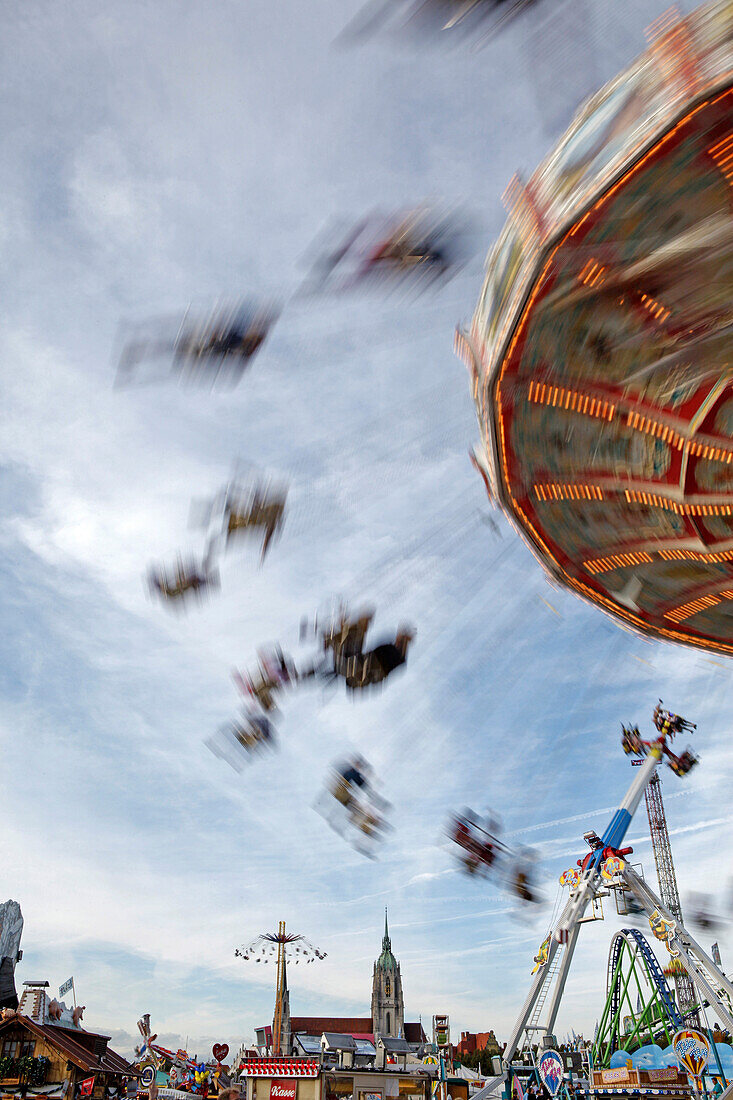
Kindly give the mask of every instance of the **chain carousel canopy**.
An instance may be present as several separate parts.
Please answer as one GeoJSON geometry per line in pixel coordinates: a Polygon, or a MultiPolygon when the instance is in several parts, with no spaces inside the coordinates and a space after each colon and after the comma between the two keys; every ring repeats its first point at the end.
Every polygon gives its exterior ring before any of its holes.
{"type": "Polygon", "coordinates": [[[247,945],[236,949],[235,956],[243,958],[245,961],[268,962],[271,957],[279,958],[282,951],[290,958],[295,958],[298,962],[298,956],[302,957],[303,961],[311,962],[315,959],[322,960],[327,957],[327,953],[321,951],[301,934],[297,933],[287,933],[282,923],[280,929],[276,932],[261,934],[247,945]]]}
{"type": "Polygon", "coordinates": [[[505,195],[511,218],[488,259],[486,280],[470,331],[457,334],[457,348],[470,369],[485,446],[486,484],[553,577],[643,633],[733,654],[733,174],[733,2],[720,0],[683,19],[669,12],[649,28],[649,49],[638,61],[584,105],[561,142],[526,183],[515,177],[505,195]]]}

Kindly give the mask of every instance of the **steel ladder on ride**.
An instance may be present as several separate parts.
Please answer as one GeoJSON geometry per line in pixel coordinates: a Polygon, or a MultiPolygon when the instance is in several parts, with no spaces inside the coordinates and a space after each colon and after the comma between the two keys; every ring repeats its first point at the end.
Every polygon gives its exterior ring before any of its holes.
{"type": "Polygon", "coordinates": [[[557,949],[550,965],[548,966],[530,1018],[525,1026],[525,1044],[532,1045],[532,1033],[543,1030],[539,1023],[540,1018],[545,1004],[559,970],[565,948],[565,944],[560,944],[557,949]]]}

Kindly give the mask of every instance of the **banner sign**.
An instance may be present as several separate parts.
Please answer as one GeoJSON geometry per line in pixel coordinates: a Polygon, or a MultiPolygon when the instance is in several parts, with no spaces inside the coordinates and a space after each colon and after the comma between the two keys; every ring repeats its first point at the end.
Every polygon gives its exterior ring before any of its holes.
{"type": "Polygon", "coordinates": [[[576,868],[570,868],[564,872],[559,878],[559,882],[561,886],[568,886],[572,891],[578,883],[580,878],[580,871],[576,868]]]}
{"type": "Polygon", "coordinates": [[[665,918],[655,909],[649,918],[650,927],[655,937],[665,943],[670,954],[674,957],[679,956],[679,950],[672,946],[672,940],[676,933],[676,922],[665,918]]]}
{"type": "Polygon", "coordinates": [[[650,1082],[676,1081],[678,1073],[674,1066],[656,1069],[650,1069],[646,1071],[650,1082]]]}
{"type": "Polygon", "coordinates": [[[95,1076],[88,1077],[81,1082],[79,1091],[81,1096],[91,1096],[94,1088],[95,1080],[95,1076]]]}
{"type": "Polygon", "coordinates": [[[212,1053],[214,1058],[218,1063],[224,1062],[229,1052],[229,1047],[227,1043],[221,1044],[213,1044],[212,1053]]]}
{"type": "Polygon", "coordinates": [[[177,1089],[160,1087],[158,1090],[158,1094],[159,1100],[191,1100],[193,1093],[177,1089]]]}
{"type": "Polygon", "coordinates": [[[270,1096],[271,1100],[295,1100],[297,1088],[297,1080],[288,1080],[276,1079],[271,1081],[270,1090],[270,1096]]]}
{"type": "Polygon", "coordinates": [[[563,1062],[558,1052],[552,1049],[544,1052],[538,1062],[538,1071],[543,1082],[553,1098],[556,1095],[562,1083],[564,1071],[563,1062]]]}
{"type": "Polygon", "coordinates": [[[74,980],[72,976],[65,982],[59,987],[59,996],[62,997],[71,991],[73,987],[73,982],[74,980]]]}
{"type": "Polygon", "coordinates": [[[610,881],[622,873],[625,867],[625,861],[621,858],[617,856],[609,856],[603,863],[601,867],[601,875],[605,880],[610,881]]]}
{"type": "Polygon", "coordinates": [[[602,1083],[607,1084],[619,1082],[625,1082],[629,1080],[629,1072],[627,1068],[617,1068],[613,1069],[602,1069],[601,1076],[602,1083]]]}
{"type": "Polygon", "coordinates": [[[674,1052],[681,1067],[695,1078],[699,1078],[707,1064],[710,1052],[708,1040],[702,1033],[694,1029],[683,1029],[674,1036],[672,1043],[674,1052]]]}

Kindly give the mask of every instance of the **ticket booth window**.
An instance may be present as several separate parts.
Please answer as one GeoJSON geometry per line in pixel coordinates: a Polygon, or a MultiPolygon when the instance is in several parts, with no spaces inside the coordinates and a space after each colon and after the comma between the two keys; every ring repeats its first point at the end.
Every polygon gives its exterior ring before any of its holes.
{"type": "Polygon", "coordinates": [[[335,1078],[328,1081],[326,1096],[327,1100],[345,1100],[352,1097],[353,1089],[353,1078],[335,1078]]]}
{"type": "Polygon", "coordinates": [[[418,1080],[408,1079],[399,1079],[399,1085],[398,1100],[421,1100],[425,1097],[426,1087],[425,1082],[418,1080]]]}

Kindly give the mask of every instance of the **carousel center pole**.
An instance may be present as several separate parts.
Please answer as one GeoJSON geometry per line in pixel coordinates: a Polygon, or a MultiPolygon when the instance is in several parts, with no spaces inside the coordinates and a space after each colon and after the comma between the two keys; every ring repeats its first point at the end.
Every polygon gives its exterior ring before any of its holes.
{"type": "Polygon", "coordinates": [[[280,920],[278,931],[277,978],[277,991],[273,1041],[273,1053],[279,1057],[281,1052],[282,1009],[285,947],[285,922],[280,920]]]}

